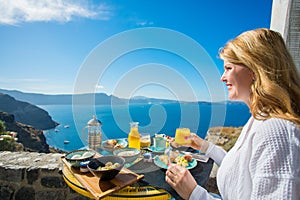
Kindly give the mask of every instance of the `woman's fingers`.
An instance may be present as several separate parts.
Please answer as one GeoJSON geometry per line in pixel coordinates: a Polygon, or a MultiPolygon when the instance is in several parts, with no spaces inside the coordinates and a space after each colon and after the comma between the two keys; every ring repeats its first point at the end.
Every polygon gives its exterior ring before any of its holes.
{"type": "Polygon", "coordinates": [[[176,179],[178,179],[177,174],[178,173],[176,167],[176,165],[172,164],[170,166],[169,164],[168,170],[166,172],[166,176],[167,180],[166,180],[167,182],[172,184],[172,185],[176,184],[176,179]]]}
{"type": "Polygon", "coordinates": [[[174,188],[179,195],[184,198],[187,199],[190,195],[193,190],[196,186],[197,184],[195,180],[188,170],[186,168],[176,165],[172,164],[172,166],[171,164],[166,172],[166,176],[165,179],[168,184],[173,188],[174,188]]]}

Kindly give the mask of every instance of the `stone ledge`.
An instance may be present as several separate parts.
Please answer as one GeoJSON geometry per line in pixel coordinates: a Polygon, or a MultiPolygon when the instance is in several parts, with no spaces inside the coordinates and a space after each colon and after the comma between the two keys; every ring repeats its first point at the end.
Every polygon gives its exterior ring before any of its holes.
{"type": "Polygon", "coordinates": [[[62,178],[62,163],[60,159],[63,154],[53,153],[45,154],[47,153],[25,152],[18,152],[2,151],[0,154],[0,200],[18,200],[22,199],[31,200],[54,200],[52,199],[61,200],[87,200],[88,198],[80,195],[69,188],[62,178]]]}

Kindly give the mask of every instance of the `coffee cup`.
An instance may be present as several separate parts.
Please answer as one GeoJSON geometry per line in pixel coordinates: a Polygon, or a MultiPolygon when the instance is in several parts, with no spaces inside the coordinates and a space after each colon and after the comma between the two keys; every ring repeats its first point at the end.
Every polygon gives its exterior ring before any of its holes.
{"type": "Polygon", "coordinates": [[[164,134],[155,134],[155,137],[153,138],[154,146],[156,150],[161,151],[165,149],[166,147],[166,139],[164,134]]]}

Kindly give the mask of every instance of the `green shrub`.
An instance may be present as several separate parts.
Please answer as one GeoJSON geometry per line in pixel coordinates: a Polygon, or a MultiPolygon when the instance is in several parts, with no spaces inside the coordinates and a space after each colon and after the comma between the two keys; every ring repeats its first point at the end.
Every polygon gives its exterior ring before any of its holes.
{"type": "Polygon", "coordinates": [[[3,121],[0,120],[0,133],[1,133],[5,132],[6,128],[3,121]]]}
{"type": "Polygon", "coordinates": [[[16,143],[14,139],[15,138],[12,138],[7,135],[9,137],[2,137],[0,140],[0,151],[15,151],[16,147],[16,143]]]}
{"type": "Polygon", "coordinates": [[[13,138],[6,132],[6,128],[3,121],[0,120],[0,151],[15,151],[16,149],[16,144],[17,144],[14,138],[13,138]]]}

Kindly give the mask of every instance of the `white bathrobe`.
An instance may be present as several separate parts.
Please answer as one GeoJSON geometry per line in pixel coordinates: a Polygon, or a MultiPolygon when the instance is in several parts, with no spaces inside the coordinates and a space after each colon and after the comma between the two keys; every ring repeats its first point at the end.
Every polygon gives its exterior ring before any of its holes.
{"type": "MultiPolygon", "coordinates": [[[[293,123],[286,120],[274,118],[262,121],[256,120],[251,117],[243,129],[235,145],[227,154],[220,147],[210,144],[206,154],[214,160],[220,167],[217,176],[217,185],[223,200],[245,200],[249,199],[258,200],[264,200],[268,199],[276,200],[291,199],[300,200],[300,129],[293,123]]],[[[210,199],[214,199],[204,188],[197,186],[192,193],[190,197],[191,200],[197,199],[201,200],[210,199]]]]}

